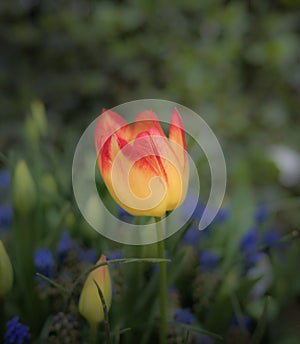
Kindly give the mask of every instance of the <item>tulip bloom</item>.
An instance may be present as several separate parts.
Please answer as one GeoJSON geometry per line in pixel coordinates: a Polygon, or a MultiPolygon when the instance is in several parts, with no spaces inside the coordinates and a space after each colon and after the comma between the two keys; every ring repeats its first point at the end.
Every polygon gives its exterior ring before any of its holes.
{"type": "MultiPolygon", "coordinates": [[[[81,293],[79,303],[79,311],[82,316],[85,317],[90,324],[96,324],[104,320],[104,315],[103,308],[102,304],[95,281],[96,281],[101,290],[104,297],[105,303],[108,309],[110,308],[112,295],[112,288],[110,274],[107,265],[94,269],[89,275],[86,280],[81,293]]],[[[106,258],[103,254],[96,264],[102,263],[106,261],[106,258]]]]}
{"type": "Polygon", "coordinates": [[[95,143],[98,160],[98,165],[103,179],[110,193],[116,202],[129,213],[133,215],[155,216],[159,217],[179,206],[185,198],[189,176],[189,170],[183,124],[177,109],[174,108],[167,138],[154,112],[150,111],[142,111],[136,118],[133,125],[129,124],[115,112],[108,110],[101,114],[97,122],[95,133],[95,143]]]}

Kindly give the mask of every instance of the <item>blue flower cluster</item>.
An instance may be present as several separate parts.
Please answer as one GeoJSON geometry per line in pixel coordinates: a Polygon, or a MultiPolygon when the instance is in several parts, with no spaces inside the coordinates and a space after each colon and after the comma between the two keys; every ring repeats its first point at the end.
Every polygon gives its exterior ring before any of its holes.
{"type": "Polygon", "coordinates": [[[259,261],[263,254],[259,251],[260,249],[260,245],[268,246],[268,248],[280,248],[280,243],[279,241],[281,237],[280,233],[273,228],[268,229],[263,236],[262,241],[260,241],[258,229],[256,227],[252,227],[243,235],[240,241],[240,247],[242,255],[244,259],[245,267],[247,269],[252,267],[259,261]]]}
{"type": "Polygon", "coordinates": [[[265,222],[267,220],[269,213],[268,214],[268,209],[265,203],[259,203],[255,211],[254,216],[255,219],[257,224],[261,224],[265,222]]]}
{"type": "Polygon", "coordinates": [[[3,170],[1,171],[0,172],[0,188],[5,188],[9,186],[10,184],[11,179],[10,174],[7,170],[3,170]]]}
{"type": "Polygon", "coordinates": [[[108,261],[110,260],[121,259],[123,258],[123,254],[119,251],[115,250],[116,251],[113,251],[108,254],[107,253],[106,260],[108,261]]]}
{"type": "Polygon", "coordinates": [[[248,269],[254,266],[259,260],[261,256],[261,254],[258,250],[259,246],[259,238],[258,231],[256,227],[253,227],[248,230],[242,237],[240,241],[240,247],[243,258],[244,258],[245,268],[248,269]]]}
{"type": "Polygon", "coordinates": [[[29,328],[19,322],[19,317],[14,317],[14,318],[7,322],[7,328],[4,339],[4,344],[26,344],[30,342],[30,337],[29,328]]]}
{"type": "MultiPolygon", "coordinates": [[[[1,204],[0,207],[0,229],[6,229],[10,227],[11,225],[12,220],[13,212],[11,205],[5,204],[1,204]]],[[[4,189],[8,187],[10,183],[10,175],[8,171],[4,170],[3,170],[1,171],[0,172],[0,190],[4,189]]]]}
{"type": "Polygon", "coordinates": [[[122,208],[123,207],[118,206],[118,215],[119,219],[130,223],[134,218],[134,216],[130,214],[122,208]]]}
{"type": "Polygon", "coordinates": [[[13,212],[12,207],[9,205],[0,205],[0,228],[9,228],[11,224],[12,220],[13,212]]]}
{"type": "Polygon", "coordinates": [[[39,248],[35,250],[34,255],[34,262],[37,272],[49,278],[53,278],[54,261],[52,253],[50,249],[46,248],[39,248]]]}
{"type": "Polygon", "coordinates": [[[57,250],[58,260],[59,262],[63,262],[67,255],[70,250],[71,250],[73,246],[73,242],[68,230],[64,230],[61,236],[57,246],[57,250]]]}
{"type": "Polygon", "coordinates": [[[61,236],[57,246],[57,251],[58,261],[60,264],[64,262],[69,253],[72,251],[76,252],[76,256],[78,257],[78,261],[82,263],[86,262],[93,263],[97,260],[97,255],[94,249],[85,250],[83,249],[72,239],[68,230],[64,230],[61,236]]]}
{"type": "Polygon", "coordinates": [[[241,318],[236,317],[238,316],[233,316],[231,320],[231,326],[236,328],[237,327],[242,327],[248,330],[250,330],[251,324],[251,319],[247,316],[242,315],[241,318]]]}
{"type": "MultiPolygon", "coordinates": [[[[190,218],[196,220],[196,222],[199,222],[203,215],[205,209],[209,212],[216,211],[212,207],[206,206],[207,205],[201,201],[196,195],[192,193],[188,193],[184,202],[182,206],[183,214],[186,215],[190,215],[190,218]],[[193,208],[196,203],[195,209],[191,209],[193,208]]],[[[228,208],[220,208],[217,213],[214,219],[215,223],[223,223],[227,221],[230,215],[230,209],[228,208]]]]}
{"type": "Polygon", "coordinates": [[[180,309],[176,309],[174,316],[174,320],[179,323],[191,325],[194,323],[194,317],[189,308],[178,308],[180,309]]]}
{"type": "Polygon", "coordinates": [[[217,254],[209,250],[205,250],[201,252],[199,257],[199,261],[201,269],[205,271],[213,271],[216,267],[220,259],[220,256],[217,254]]]}

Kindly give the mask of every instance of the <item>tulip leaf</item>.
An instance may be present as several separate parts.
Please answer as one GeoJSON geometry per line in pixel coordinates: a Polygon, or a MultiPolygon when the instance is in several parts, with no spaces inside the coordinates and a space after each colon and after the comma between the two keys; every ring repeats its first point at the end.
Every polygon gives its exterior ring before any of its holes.
{"type": "Polygon", "coordinates": [[[66,293],[69,291],[62,286],[56,282],[52,280],[46,276],[40,273],[36,273],[36,276],[43,279],[43,280],[47,281],[47,282],[63,292],[66,293]]]}
{"type": "Polygon", "coordinates": [[[268,308],[270,299],[270,296],[266,296],[264,306],[261,317],[258,323],[251,340],[251,344],[258,344],[262,342],[263,337],[267,323],[268,312],[268,308]]]}
{"type": "Polygon", "coordinates": [[[108,311],[104,296],[99,285],[98,284],[96,280],[93,280],[97,288],[98,293],[101,301],[104,315],[104,324],[105,328],[106,340],[107,344],[111,343],[110,342],[110,329],[109,322],[108,311]]]}
{"type": "Polygon", "coordinates": [[[224,338],[220,335],[216,333],[209,331],[205,330],[198,326],[192,325],[183,324],[179,323],[175,322],[177,323],[172,323],[174,326],[182,328],[189,332],[199,333],[205,335],[209,336],[219,341],[222,341],[223,339],[224,338]]]}
{"type": "Polygon", "coordinates": [[[152,263],[157,263],[168,262],[172,261],[170,259],[158,258],[121,258],[123,259],[118,259],[106,261],[100,263],[93,266],[82,273],[79,276],[74,282],[69,292],[66,302],[65,306],[65,310],[66,312],[69,306],[70,302],[70,301],[75,289],[82,279],[88,275],[89,273],[98,268],[103,266],[115,264],[139,263],[143,263],[145,262],[152,263]]]}

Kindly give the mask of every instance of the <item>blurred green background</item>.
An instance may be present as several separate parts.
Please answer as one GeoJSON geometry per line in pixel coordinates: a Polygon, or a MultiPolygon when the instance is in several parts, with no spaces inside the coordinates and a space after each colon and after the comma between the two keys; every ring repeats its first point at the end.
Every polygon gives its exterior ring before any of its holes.
{"type": "MultiPolygon", "coordinates": [[[[271,210],[275,223],[283,234],[299,230],[300,218],[299,206],[300,184],[300,6],[300,0],[272,0],[222,1],[218,0],[156,1],[99,1],[65,0],[50,1],[34,0],[3,0],[0,4],[0,136],[1,168],[12,147],[15,152],[12,161],[22,158],[24,120],[32,110],[33,101],[38,100],[45,105],[49,126],[49,135],[45,144],[52,148],[39,147],[36,152],[31,146],[25,157],[30,167],[39,171],[38,153],[44,158],[44,169],[56,178],[60,195],[57,209],[66,201],[73,201],[71,185],[71,166],[75,146],[85,128],[103,110],[134,99],[149,98],[167,99],[185,105],[201,115],[215,132],[223,148],[228,170],[227,193],[225,203],[229,202],[242,232],[250,224],[241,209],[265,201],[271,210]]],[[[297,272],[300,259],[299,243],[296,243],[290,263],[291,270],[280,269],[283,274],[276,276],[281,304],[286,305],[276,320],[277,325],[285,324],[286,332],[298,333],[300,282],[297,272]],[[296,320],[296,326],[289,324],[290,315],[296,320]]],[[[30,123],[25,126],[25,140],[30,136],[30,123]]],[[[233,224],[230,235],[235,235],[236,228],[233,224]]]]}
{"type": "MultiPolygon", "coordinates": [[[[30,105],[34,99],[40,99],[45,105],[48,117],[52,125],[51,134],[60,141],[69,133],[72,138],[68,143],[71,152],[83,130],[102,110],[130,100],[145,98],[166,99],[180,103],[199,113],[215,131],[223,147],[229,171],[229,185],[247,181],[258,187],[257,192],[270,199],[280,196],[277,192],[278,172],[273,163],[283,169],[287,153],[293,165],[299,171],[299,156],[295,155],[300,144],[300,116],[299,111],[300,71],[300,0],[228,1],[213,0],[161,1],[94,1],[72,0],[65,1],[5,0],[0,3],[0,69],[1,105],[0,150],[5,151],[13,144],[18,145],[24,118],[30,111],[30,105]]],[[[299,192],[299,172],[286,172],[283,183],[296,188],[287,192],[299,192]]]]}

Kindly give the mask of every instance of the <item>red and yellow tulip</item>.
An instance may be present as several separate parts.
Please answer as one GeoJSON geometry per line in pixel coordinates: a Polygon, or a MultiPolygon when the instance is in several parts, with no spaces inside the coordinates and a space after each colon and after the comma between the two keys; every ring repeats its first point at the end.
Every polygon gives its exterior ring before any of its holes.
{"type": "Polygon", "coordinates": [[[95,133],[95,142],[99,168],[103,179],[111,195],[117,203],[132,215],[162,216],[168,211],[172,210],[179,206],[185,198],[189,176],[189,171],[183,122],[175,107],[171,119],[168,138],[165,134],[155,113],[151,111],[144,111],[138,114],[132,126],[115,112],[108,110],[101,114],[97,122],[95,133]]]}

